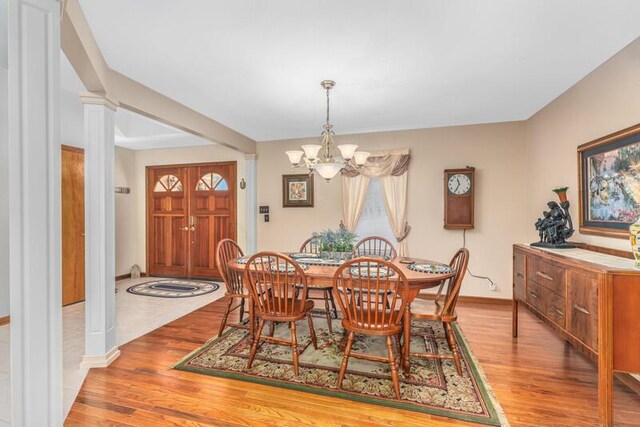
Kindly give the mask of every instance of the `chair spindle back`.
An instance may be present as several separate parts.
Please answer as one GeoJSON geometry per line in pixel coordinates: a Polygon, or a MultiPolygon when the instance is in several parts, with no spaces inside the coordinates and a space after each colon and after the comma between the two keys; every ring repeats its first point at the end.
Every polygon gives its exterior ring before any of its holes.
{"type": "Polygon", "coordinates": [[[259,252],[250,258],[245,267],[245,281],[252,297],[261,316],[275,318],[281,317],[285,318],[294,314],[303,311],[308,292],[307,279],[301,267],[287,256],[276,252],[259,252]]]}
{"type": "Polygon", "coordinates": [[[216,263],[224,281],[228,293],[233,294],[244,294],[245,292],[243,284],[243,275],[241,272],[231,269],[228,265],[230,261],[244,256],[243,252],[237,243],[231,239],[225,238],[219,242],[216,251],[216,263]]]}
{"type": "Polygon", "coordinates": [[[395,258],[397,254],[396,250],[390,241],[380,236],[371,236],[363,239],[358,242],[354,250],[355,256],[375,256],[388,257],[391,259],[395,258]]]}
{"type": "Polygon", "coordinates": [[[462,283],[466,272],[469,259],[469,251],[465,248],[461,248],[456,252],[451,261],[450,266],[456,271],[455,275],[447,280],[446,287],[445,302],[440,315],[447,316],[453,316],[454,314],[462,283]]]}
{"type": "Polygon", "coordinates": [[[308,253],[319,254],[320,252],[320,243],[318,239],[314,237],[312,237],[308,239],[301,245],[299,252],[304,253],[308,253]]]}
{"type": "Polygon", "coordinates": [[[372,258],[358,258],[346,262],[337,270],[333,278],[334,294],[337,298],[342,313],[345,319],[363,330],[384,330],[389,329],[400,324],[405,307],[408,284],[406,277],[396,266],[391,263],[372,258]],[[379,273],[385,269],[395,274],[384,276],[379,273]]]}

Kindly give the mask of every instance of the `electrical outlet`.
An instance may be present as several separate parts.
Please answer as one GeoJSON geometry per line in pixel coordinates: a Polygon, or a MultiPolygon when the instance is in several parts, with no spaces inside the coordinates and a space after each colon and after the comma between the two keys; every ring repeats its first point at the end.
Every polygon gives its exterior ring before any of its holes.
{"type": "Polygon", "coordinates": [[[269,222],[269,214],[265,214],[264,217],[264,222],[269,222]]]}
{"type": "Polygon", "coordinates": [[[259,213],[262,214],[269,214],[269,206],[260,206],[259,209],[259,213]]]}
{"type": "Polygon", "coordinates": [[[488,286],[489,286],[490,291],[495,292],[497,292],[497,283],[493,282],[493,283],[490,282],[488,286]]]}

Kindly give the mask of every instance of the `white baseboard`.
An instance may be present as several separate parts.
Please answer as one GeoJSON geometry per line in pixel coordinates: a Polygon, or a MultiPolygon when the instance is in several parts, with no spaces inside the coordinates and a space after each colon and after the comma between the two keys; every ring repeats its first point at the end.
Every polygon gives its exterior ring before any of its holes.
{"type": "Polygon", "coordinates": [[[114,347],[114,348],[104,355],[95,355],[91,356],[87,355],[83,356],[81,367],[89,369],[92,368],[102,368],[107,367],[115,360],[119,357],[121,353],[118,347],[114,347]]]}

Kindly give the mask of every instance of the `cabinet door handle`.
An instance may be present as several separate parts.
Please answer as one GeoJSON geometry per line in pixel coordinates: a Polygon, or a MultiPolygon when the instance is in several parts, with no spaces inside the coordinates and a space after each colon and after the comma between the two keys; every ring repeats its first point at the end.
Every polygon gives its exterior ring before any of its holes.
{"type": "Polygon", "coordinates": [[[538,271],[537,270],[536,275],[543,278],[547,280],[553,281],[553,278],[545,273],[543,272],[538,271]]]}
{"type": "Polygon", "coordinates": [[[520,278],[524,278],[524,275],[523,274],[518,272],[516,275],[516,276],[520,278]]]}
{"type": "Polygon", "coordinates": [[[537,299],[539,297],[537,293],[533,291],[529,291],[529,294],[533,297],[537,299]]]}
{"type": "Polygon", "coordinates": [[[564,316],[564,312],[556,307],[553,307],[553,310],[558,314],[561,316],[564,316]]]}
{"type": "Polygon", "coordinates": [[[584,307],[577,304],[573,304],[573,308],[587,315],[590,315],[590,312],[584,307]]]}

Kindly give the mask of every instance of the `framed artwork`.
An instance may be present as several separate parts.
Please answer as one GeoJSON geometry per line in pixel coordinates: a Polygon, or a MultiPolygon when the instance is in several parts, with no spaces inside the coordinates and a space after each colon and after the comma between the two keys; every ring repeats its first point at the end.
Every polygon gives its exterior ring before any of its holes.
{"type": "Polygon", "coordinates": [[[283,207],[314,207],[314,183],[313,174],[294,174],[292,175],[282,175],[283,191],[283,207]]]}
{"type": "Polygon", "coordinates": [[[638,210],[640,206],[640,125],[634,126],[585,144],[578,146],[579,170],[579,203],[580,233],[625,238],[629,237],[629,226],[638,219],[638,210]]]}

